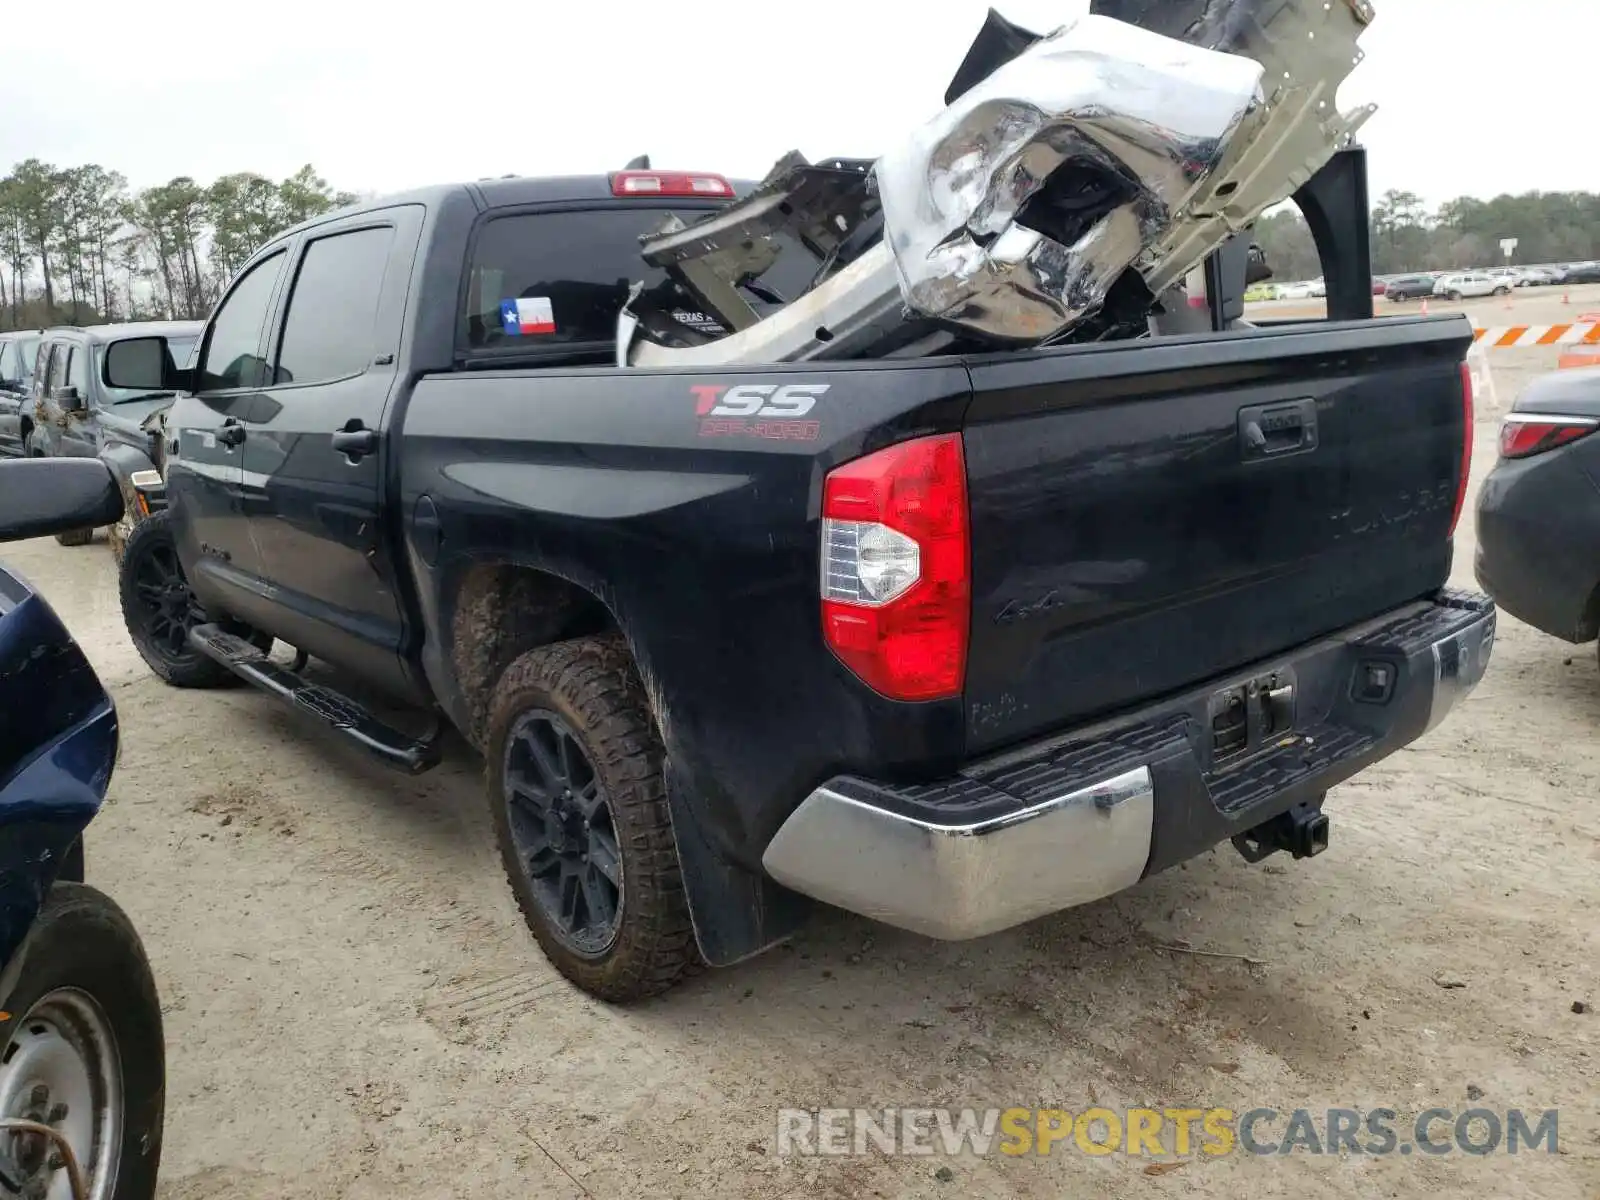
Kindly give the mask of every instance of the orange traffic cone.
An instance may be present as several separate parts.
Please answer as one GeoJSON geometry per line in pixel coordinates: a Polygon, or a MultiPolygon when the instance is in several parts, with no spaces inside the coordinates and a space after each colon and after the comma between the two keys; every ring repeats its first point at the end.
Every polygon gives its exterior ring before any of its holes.
{"type": "Polygon", "coordinates": [[[1428,299],[1424,296],[1421,307],[1420,314],[1425,316],[1429,314],[1429,304],[1428,299]]]}
{"type": "Polygon", "coordinates": [[[1563,305],[1570,305],[1570,293],[1564,292],[1562,302],[1563,305]]]}

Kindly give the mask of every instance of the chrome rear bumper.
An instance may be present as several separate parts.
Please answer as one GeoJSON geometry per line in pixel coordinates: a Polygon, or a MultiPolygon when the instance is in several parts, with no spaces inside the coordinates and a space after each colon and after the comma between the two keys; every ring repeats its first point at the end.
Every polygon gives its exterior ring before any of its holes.
{"type": "Polygon", "coordinates": [[[977,766],[939,783],[898,787],[841,775],[810,793],[779,829],[763,854],[763,866],[776,882],[815,899],[912,931],[949,941],[977,937],[1113,894],[1154,873],[1262,824],[1300,803],[1320,804],[1325,791],[1436,727],[1483,677],[1492,653],[1497,613],[1486,597],[1449,592],[1292,653],[1269,666],[1299,680],[1302,707],[1292,735],[1274,740],[1255,754],[1216,765],[1203,735],[1214,684],[1114,723],[977,766]],[[1393,688],[1375,700],[1356,695],[1355,683],[1376,664],[1392,670],[1393,688]]]}
{"type": "Polygon", "coordinates": [[[1148,860],[1153,819],[1153,786],[1149,769],[1142,766],[1099,784],[1075,790],[1038,805],[978,823],[940,825],[880,808],[826,787],[813,791],[782,827],[764,854],[763,864],[776,881],[821,900],[891,924],[942,939],[971,938],[1114,893],[1138,881],[1148,860]]]}

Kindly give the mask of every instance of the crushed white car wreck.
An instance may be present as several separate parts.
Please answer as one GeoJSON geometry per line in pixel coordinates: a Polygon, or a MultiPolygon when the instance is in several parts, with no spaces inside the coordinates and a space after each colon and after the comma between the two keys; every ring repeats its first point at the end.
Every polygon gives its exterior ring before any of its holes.
{"type": "Polygon", "coordinates": [[[619,319],[618,364],[639,367],[914,356],[965,345],[1022,346],[1145,335],[1161,298],[1270,206],[1285,200],[1350,140],[1373,109],[1338,112],[1335,92],[1362,56],[1356,43],[1374,15],[1366,0],[1211,0],[1174,30],[1195,4],[1097,0],[1095,11],[1041,37],[990,14],[936,116],[873,160],[833,160],[815,165],[791,153],[748,196],[691,226],[674,219],[643,240],[643,258],[668,273],[721,327],[691,329],[637,288],[619,319]],[[798,297],[776,297],[758,283],[784,247],[798,243],[817,260],[811,287],[798,297]],[[767,302],[762,312],[743,295],[748,291],[767,302]]]}

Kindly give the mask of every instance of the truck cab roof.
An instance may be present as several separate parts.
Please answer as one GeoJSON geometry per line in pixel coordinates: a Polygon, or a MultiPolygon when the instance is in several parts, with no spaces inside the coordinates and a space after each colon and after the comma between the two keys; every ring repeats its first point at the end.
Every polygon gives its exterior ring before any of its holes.
{"type": "Polygon", "coordinates": [[[282,240],[334,219],[342,219],[405,204],[420,204],[431,209],[465,194],[480,211],[543,205],[604,203],[623,198],[614,188],[614,180],[623,175],[685,176],[723,181],[729,189],[724,194],[709,191],[691,195],[658,190],[640,190],[630,195],[642,202],[731,199],[752,189],[756,181],[733,179],[710,172],[687,172],[676,170],[648,170],[565,176],[512,176],[430,186],[376,197],[313,218],[281,233],[274,241],[282,240]]]}

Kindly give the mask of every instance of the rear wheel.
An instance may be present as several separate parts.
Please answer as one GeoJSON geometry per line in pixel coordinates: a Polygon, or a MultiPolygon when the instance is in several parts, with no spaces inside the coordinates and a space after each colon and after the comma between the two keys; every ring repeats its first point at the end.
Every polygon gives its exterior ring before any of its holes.
{"type": "Polygon", "coordinates": [[[93,541],[95,530],[90,528],[54,535],[57,542],[63,546],[80,546],[89,544],[93,541]]]}
{"type": "Polygon", "coordinates": [[[1447,297],[1450,301],[1457,302],[1461,301],[1463,297],[1462,293],[1453,290],[1447,293],[1447,297]]]}
{"type": "MultiPolygon", "coordinates": [[[[165,1066],[162,1021],[158,995],[139,936],[118,906],[103,894],[82,884],[58,883],[52,888],[27,938],[21,978],[12,995],[2,998],[9,1018],[0,1025],[0,1118],[30,1121],[51,1127],[71,1146],[93,1200],[149,1200],[155,1193],[163,1134],[165,1066]]],[[[0,1142],[23,1177],[23,1197],[69,1196],[67,1174],[49,1138],[39,1133],[4,1132],[0,1142]]]]}
{"type": "Polygon", "coordinates": [[[1505,296],[1510,294],[1510,288],[1503,286],[1494,288],[1494,296],[1505,296]]]}
{"type": "MultiPolygon", "coordinates": [[[[232,672],[191,645],[188,637],[193,628],[210,620],[184,575],[170,524],[170,513],[162,511],[139,521],[128,536],[119,565],[119,592],[125,623],[133,644],[152,671],[169,685],[185,688],[212,688],[231,685],[236,679],[232,672]]],[[[230,629],[268,650],[273,639],[238,627],[230,629]]]]}
{"type": "Polygon", "coordinates": [[[530,929],[555,968],[585,991],[607,1001],[630,1002],[665,991],[699,963],[676,853],[663,778],[664,753],[642,685],[622,638],[606,636],[569,641],[523,654],[502,675],[489,710],[487,750],[491,812],[505,871],[530,929]]]}

